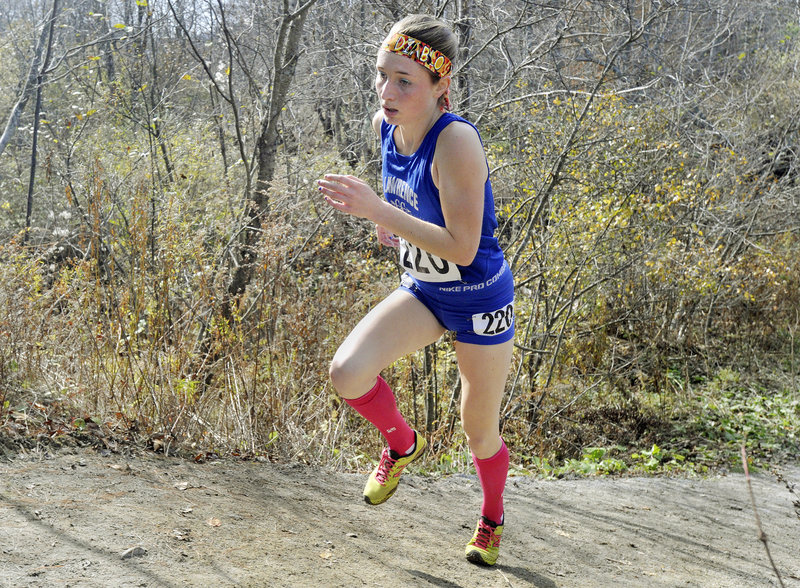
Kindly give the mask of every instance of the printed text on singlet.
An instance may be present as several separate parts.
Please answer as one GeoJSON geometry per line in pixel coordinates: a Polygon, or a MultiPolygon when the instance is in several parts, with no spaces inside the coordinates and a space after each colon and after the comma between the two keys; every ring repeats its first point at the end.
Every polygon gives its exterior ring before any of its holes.
{"type": "MultiPolygon", "coordinates": [[[[461,280],[461,274],[457,265],[428,252],[410,243],[404,239],[400,239],[400,263],[407,272],[418,280],[429,282],[447,282],[461,280]]],[[[419,208],[419,197],[409,184],[402,179],[389,175],[384,178],[383,185],[384,193],[389,201],[395,206],[414,216],[418,216],[419,208]]]]}

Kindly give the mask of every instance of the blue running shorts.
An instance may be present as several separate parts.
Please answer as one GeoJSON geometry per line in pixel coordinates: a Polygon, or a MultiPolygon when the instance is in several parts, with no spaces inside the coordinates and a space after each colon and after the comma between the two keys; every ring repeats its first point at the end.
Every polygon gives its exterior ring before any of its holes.
{"type": "Polygon", "coordinates": [[[402,277],[399,289],[409,292],[429,309],[442,326],[456,334],[456,340],[465,343],[484,345],[493,345],[503,343],[513,338],[515,330],[514,311],[514,286],[513,277],[508,266],[504,263],[503,268],[494,276],[485,282],[478,284],[465,284],[450,282],[445,285],[421,282],[406,273],[402,277]]]}

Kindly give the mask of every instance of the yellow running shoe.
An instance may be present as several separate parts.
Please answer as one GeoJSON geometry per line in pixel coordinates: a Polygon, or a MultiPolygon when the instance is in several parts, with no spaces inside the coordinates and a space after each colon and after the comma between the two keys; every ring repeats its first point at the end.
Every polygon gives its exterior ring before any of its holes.
{"type": "Polygon", "coordinates": [[[396,491],[403,469],[422,454],[426,446],[426,440],[415,431],[415,449],[409,455],[400,456],[395,452],[387,448],[383,450],[380,461],[369,477],[364,489],[364,498],[366,503],[373,505],[378,505],[388,500],[396,491]]]}
{"type": "Polygon", "coordinates": [[[498,557],[500,540],[503,532],[503,524],[497,524],[482,515],[477,524],[476,530],[471,541],[467,544],[465,552],[467,560],[476,564],[489,566],[494,565],[498,557]]]}

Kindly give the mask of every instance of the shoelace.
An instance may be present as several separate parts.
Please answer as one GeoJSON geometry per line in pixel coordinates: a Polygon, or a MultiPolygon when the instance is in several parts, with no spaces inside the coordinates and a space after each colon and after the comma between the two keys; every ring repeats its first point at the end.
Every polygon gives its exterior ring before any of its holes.
{"type": "Polygon", "coordinates": [[[488,549],[490,543],[492,538],[493,533],[493,529],[481,521],[478,527],[477,534],[474,544],[478,547],[482,549],[488,549]]]}
{"type": "Polygon", "coordinates": [[[391,457],[388,449],[384,449],[377,470],[375,477],[379,484],[383,485],[389,476],[397,460],[391,457]]]}

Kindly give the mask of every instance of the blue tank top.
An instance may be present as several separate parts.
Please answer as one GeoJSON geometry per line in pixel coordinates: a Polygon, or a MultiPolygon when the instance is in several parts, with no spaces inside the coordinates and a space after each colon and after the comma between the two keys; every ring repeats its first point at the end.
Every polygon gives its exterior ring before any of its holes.
{"type": "MultiPolygon", "coordinates": [[[[455,121],[465,122],[475,128],[471,123],[451,113],[444,113],[428,132],[420,146],[414,154],[408,156],[398,153],[394,139],[395,126],[382,121],[381,127],[382,175],[384,197],[388,202],[415,217],[439,226],[445,226],[439,192],[432,179],[431,170],[436,144],[440,133],[449,124],[455,121]]],[[[466,284],[483,283],[499,273],[505,264],[503,253],[494,234],[497,227],[491,183],[487,177],[484,189],[484,208],[480,243],[475,258],[469,266],[461,266],[433,255],[401,239],[400,262],[407,272],[420,283],[434,283],[441,288],[453,283],[466,284]]]]}

